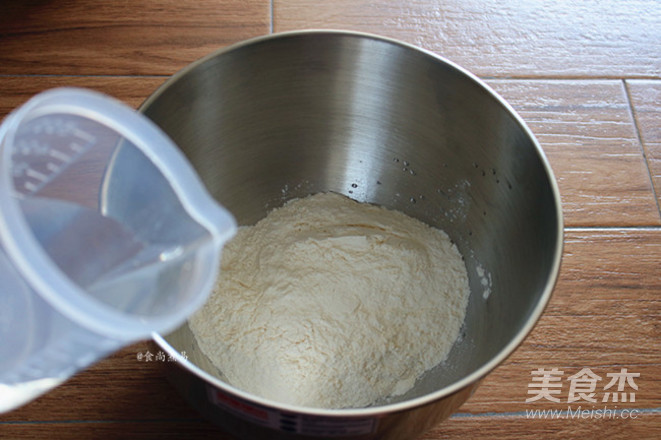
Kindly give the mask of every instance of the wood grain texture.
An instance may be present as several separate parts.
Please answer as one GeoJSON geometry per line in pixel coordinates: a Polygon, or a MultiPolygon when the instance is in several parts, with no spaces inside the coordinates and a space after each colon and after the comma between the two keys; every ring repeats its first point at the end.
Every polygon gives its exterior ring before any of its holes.
{"type": "Polygon", "coordinates": [[[622,81],[600,80],[489,80],[489,84],[517,110],[535,134],[548,157],[559,184],[566,226],[630,226],[657,225],[661,222],[648,172],[640,147],[622,81]]]}
{"type": "Polygon", "coordinates": [[[653,180],[659,206],[661,206],[661,81],[651,80],[647,81],[641,80],[627,80],[627,85],[641,141],[645,151],[650,173],[653,180]]]}
{"type": "Polygon", "coordinates": [[[270,0],[202,0],[193,2],[150,0],[95,2],[80,0],[53,1],[49,0],[3,1],[0,17],[0,74],[64,74],[87,75],[96,74],[169,75],[195,60],[223,46],[247,38],[268,33],[270,26],[270,0]]]}
{"type": "Polygon", "coordinates": [[[164,439],[179,440],[196,439],[235,440],[209,423],[201,420],[185,420],[170,419],[150,422],[140,421],[129,421],[67,422],[40,424],[19,425],[15,424],[0,426],[0,434],[9,439],[26,439],[41,440],[46,438],[52,440],[126,439],[152,439],[157,440],[164,439]]]}
{"type": "Polygon", "coordinates": [[[434,51],[454,61],[481,76],[516,77],[552,76],[559,77],[646,77],[659,78],[661,74],[661,8],[656,0],[638,0],[623,2],[618,0],[573,2],[561,1],[552,2],[530,1],[464,0],[435,1],[431,0],[413,0],[402,2],[383,0],[362,1],[346,0],[323,2],[312,0],[274,0],[274,31],[281,31],[305,28],[339,28],[375,33],[399,39],[434,51]]]}
{"type": "MultiPolygon", "coordinates": [[[[640,413],[629,419],[561,419],[557,420],[529,419],[524,416],[481,416],[473,417],[455,416],[419,438],[419,440],[487,439],[519,440],[601,438],[616,440],[644,439],[657,440],[661,435],[661,413],[640,413]]],[[[9,439],[15,438],[40,440],[46,438],[50,440],[104,439],[133,438],[158,440],[163,439],[199,439],[234,440],[204,421],[174,420],[165,420],[151,423],[137,422],[83,422],[69,423],[65,422],[48,424],[30,425],[28,430],[26,426],[16,425],[5,425],[3,433],[9,439]]]]}
{"type": "MultiPolygon", "coordinates": [[[[545,314],[527,339],[508,360],[486,377],[475,393],[453,418],[426,434],[423,439],[461,438],[475,432],[469,437],[515,438],[544,433],[566,437],[594,431],[619,436],[629,432],[649,433],[660,426],[661,414],[649,410],[661,407],[661,300],[658,269],[661,258],[661,229],[568,230],[560,280],[545,314]],[[567,403],[569,382],[564,385],[560,403],[545,401],[525,403],[532,370],[539,368],[560,368],[564,379],[584,368],[589,368],[605,380],[608,373],[617,373],[623,367],[641,375],[637,380],[636,403],[617,403],[617,409],[641,409],[641,418],[633,420],[526,420],[525,411],[593,407],[585,402],[567,403]],[[624,256],[614,260],[613,255],[624,256]]],[[[165,380],[161,369],[165,363],[138,361],[138,354],[149,350],[147,343],[138,343],[123,350],[76,376],[62,386],[24,407],[0,417],[0,438],[36,438],[48,429],[56,436],[72,435],[66,438],[115,438],[119,434],[149,438],[174,438],[175,434],[189,438],[207,438],[213,435],[225,439],[214,426],[200,419],[165,380]]],[[[603,393],[604,382],[600,382],[597,391],[603,393]]]]}
{"type": "Polygon", "coordinates": [[[589,438],[602,439],[658,439],[661,435],[661,413],[640,413],[635,418],[619,419],[561,419],[557,420],[529,419],[524,416],[454,417],[421,437],[419,440],[482,439],[524,440],[571,439],[585,439],[589,438]]]}
{"type": "Polygon", "coordinates": [[[128,77],[116,76],[90,77],[68,76],[0,76],[0,118],[4,118],[8,113],[25,102],[34,95],[45,90],[57,87],[80,87],[95,90],[113,97],[132,107],[136,108],[159,86],[167,79],[162,77],[128,77]]]}

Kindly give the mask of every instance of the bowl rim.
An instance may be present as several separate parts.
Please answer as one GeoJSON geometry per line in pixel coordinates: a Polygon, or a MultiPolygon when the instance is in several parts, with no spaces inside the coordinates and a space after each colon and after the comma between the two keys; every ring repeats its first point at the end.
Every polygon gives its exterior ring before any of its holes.
{"type": "Polygon", "coordinates": [[[238,50],[244,47],[272,40],[311,35],[326,35],[374,40],[420,53],[455,70],[492,96],[512,117],[532,143],[546,173],[546,178],[555,202],[557,231],[553,259],[543,292],[524,324],[510,341],[495,355],[490,360],[459,380],[430,393],[404,401],[375,406],[356,408],[331,409],[300,406],[282,403],[275,400],[263,398],[235,387],[204,371],[172,347],[161,334],[154,332],[152,336],[153,341],[176,360],[179,365],[214,387],[256,405],[307,415],[333,417],[360,417],[381,416],[385,413],[401,412],[433,403],[453,394],[479,381],[509,357],[530,333],[539,320],[550,299],[558,279],[563,251],[564,235],[563,213],[558,185],[550,164],[540,144],[526,123],[513,107],[488,85],[474,74],[444,57],[426,49],[392,38],[359,31],[335,29],[300,29],[291,31],[273,33],[250,38],[219,49],[191,63],[174,74],[156,89],[139,107],[138,111],[142,113],[169,87],[191,71],[208,61],[224,54],[238,50]]]}

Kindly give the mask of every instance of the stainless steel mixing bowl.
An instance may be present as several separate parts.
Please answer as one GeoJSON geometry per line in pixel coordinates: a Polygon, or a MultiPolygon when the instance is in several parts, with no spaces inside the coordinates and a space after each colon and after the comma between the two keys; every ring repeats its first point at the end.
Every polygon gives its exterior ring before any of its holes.
{"type": "Polygon", "coordinates": [[[549,300],[559,269],[563,234],[561,208],[556,183],[543,152],[528,128],[507,103],[476,77],[439,56],[403,43],[366,34],[329,31],[303,31],[266,36],[241,43],[208,56],[173,76],[146,101],[140,110],[154,121],[181,147],[215,198],[235,215],[240,224],[251,225],[287,200],[322,191],[335,191],[359,200],[394,208],[447,231],[464,256],[470,279],[471,295],[463,330],[447,361],[427,373],[410,392],[393,401],[368,408],[325,410],[283,405],[242,392],[228,384],[199,350],[186,325],[171,334],[154,336],[159,348],[175,356],[185,351],[187,358],[168,364],[172,382],[194,407],[240,439],[299,439],[304,438],[411,439],[453,413],[469,396],[479,380],[512,353],[530,331],[549,300]]]}

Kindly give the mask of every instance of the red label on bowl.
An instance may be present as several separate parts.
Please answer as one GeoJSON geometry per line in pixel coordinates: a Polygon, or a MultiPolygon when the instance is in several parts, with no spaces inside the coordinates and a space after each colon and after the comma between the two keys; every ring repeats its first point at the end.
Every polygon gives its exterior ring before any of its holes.
{"type": "Polygon", "coordinates": [[[255,404],[226,394],[212,387],[208,387],[209,400],[226,411],[247,421],[276,430],[306,435],[325,437],[337,437],[370,434],[374,432],[377,424],[377,419],[373,417],[334,417],[298,414],[279,410],[255,404]]]}

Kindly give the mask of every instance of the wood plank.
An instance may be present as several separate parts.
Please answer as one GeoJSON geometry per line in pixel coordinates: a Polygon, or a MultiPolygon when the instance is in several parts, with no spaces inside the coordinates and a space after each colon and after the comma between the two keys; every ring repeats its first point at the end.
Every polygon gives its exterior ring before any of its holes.
{"type": "MultiPolygon", "coordinates": [[[[491,439],[534,440],[552,438],[564,438],[657,439],[661,436],[661,413],[657,412],[628,413],[626,418],[611,416],[590,419],[588,414],[580,417],[560,419],[527,418],[523,415],[507,416],[453,416],[417,439],[420,440],[481,439],[491,439]]],[[[127,422],[60,422],[32,424],[0,424],[0,434],[3,438],[20,439],[47,439],[86,440],[92,438],[97,440],[123,438],[158,439],[207,438],[219,440],[233,440],[207,421],[171,420],[163,420],[148,423],[131,421],[127,422]]]]}
{"type": "Polygon", "coordinates": [[[174,419],[151,422],[125,422],[107,421],[89,422],[79,421],[32,424],[0,424],[0,437],[8,439],[29,439],[40,440],[46,438],[50,440],[78,440],[151,439],[157,440],[164,439],[197,439],[234,440],[212,424],[203,420],[183,420],[174,419]]]}
{"type": "Polygon", "coordinates": [[[268,33],[270,26],[270,0],[202,0],[191,2],[152,0],[138,0],[130,2],[130,8],[126,2],[62,1],[54,2],[39,0],[3,3],[0,19],[0,74],[66,74],[87,75],[92,74],[169,75],[195,60],[225,45],[247,38],[268,33]]]}
{"type": "Polygon", "coordinates": [[[351,29],[380,34],[415,44],[443,55],[481,76],[516,77],[554,76],[559,77],[661,77],[661,7],[657,0],[637,0],[622,2],[618,0],[571,2],[518,2],[449,0],[441,2],[429,0],[410,0],[405,2],[338,0],[331,2],[320,2],[313,0],[274,0],[274,30],[279,31],[307,28],[351,29]]]}
{"type": "Polygon", "coordinates": [[[104,93],[122,101],[129,106],[136,108],[160,85],[167,79],[162,77],[88,77],[74,76],[7,76],[0,78],[0,118],[4,118],[8,113],[25,102],[34,95],[45,90],[57,87],[79,87],[91,89],[104,93]]]}
{"type": "Polygon", "coordinates": [[[658,275],[658,270],[661,263],[661,230],[602,229],[604,230],[570,230],[565,233],[563,261],[561,273],[554,296],[545,313],[554,316],[580,316],[600,318],[629,318],[632,314],[632,310],[638,313],[661,314],[661,279],[658,275]],[[612,254],[607,251],[617,252],[612,254]]]}
{"type": "Polygon", "coordinates": [[[618,419],[577,419],[528,419],[524,416],[458,417],[453,417],[419,438],[419,440],[479,439],[524,440],[534,440],[554,438],[561,439],[597,439],[601,438],[614,439],[657,439],[661,437],[661,413],[636,413],[636,418],[618,419]]]}
{"type": "Polygon", "coordinates": [[[659,206],[661,206],[661,93],[661,81],[627,80],[627,85],[633,108],[634,115],[646,156],[652,180],[653,180],[659,206]]]}
{"type": "Polygon", "coordinates": [[[548,157],[559,184],[566,226],[631,226],[660,225],[661,221],[644,158],[640,148],[622,81],[597,80],[490,80],[489,84],[510,103],[524,119],[538,139],[548,157]]]}
{"type": "MultiPolygon", "coordinates": [[[[661,265],[661,229],[649,230],[607,230],[567,231],[561,274],[547,309],[535,328],[521,346],[500,366],[490,374],[460,411],[472,413],[518,412],[537,408],[567,409],[568,377],[584,368],[589,368],[605,380],[608,373],[618,373],[623,367],[641,376],[634,381],[639,385],[635,403],[620,404],[620,407],[655,408],[661,406],[661,299],[658,269],[661,265]],[[532,370],[557,368],[564,371],[563,402],[556,403],[545,400],[533,404],[525,402],[532,370]]],[[[600,383],[599,392],[602,400],[604,383],[600,383]]]]}

